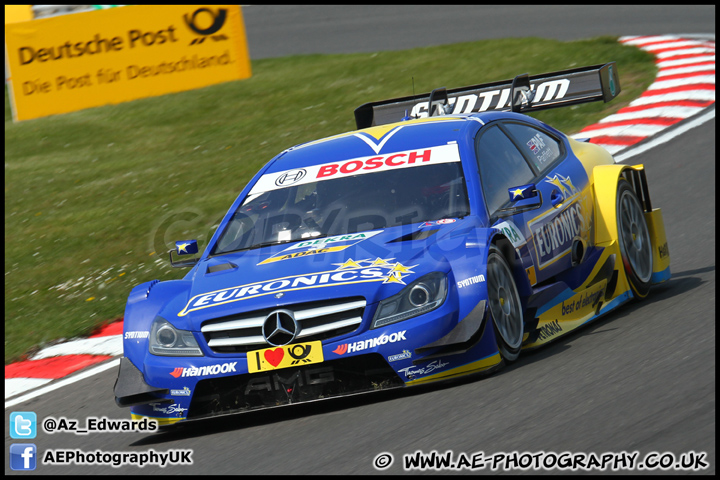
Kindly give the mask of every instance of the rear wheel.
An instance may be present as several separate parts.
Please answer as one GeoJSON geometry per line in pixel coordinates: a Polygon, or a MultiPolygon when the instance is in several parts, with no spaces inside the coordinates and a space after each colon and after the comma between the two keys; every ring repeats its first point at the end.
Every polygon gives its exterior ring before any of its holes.
{"type": "Polygon", "coordinates": [[[487,282],[489,306],[493,317],[493,323],[499,351],[504,360],[510,362],[517,359],[521,349],[523,337],[523,319],[519,295],[509,265],[501,253],[495,246],[491,246],[487,263],[487,282]]]}
{"type": "Polygon", "coordinates": [[[617,216],[619,244],[622,256],[623,265],[633,292],[638,300],[646,297],[650,288],[653,265],[652,245],[643,210],[635,193],[627,181],[622,180],[618,183],[617,198],[617,216]]]}

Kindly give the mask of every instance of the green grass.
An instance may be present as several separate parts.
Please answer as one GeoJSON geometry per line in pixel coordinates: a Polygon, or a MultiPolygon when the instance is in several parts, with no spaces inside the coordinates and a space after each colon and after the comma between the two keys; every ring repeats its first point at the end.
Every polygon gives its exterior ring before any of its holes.
{"type": "Polygon", "coordinates": [[[355,129],[353,110],[362,103],[412,94],[412,77],[418,94],[440,86],[451,88],[511,78],[520,73],[535,74],[616,60],[623,90],[615,101],[540,112],[536,117],[571,135],[631,102],[653,81],[656,71],[652,56],[637,49],[620,45],[615,38],[605,37],[567,43],[534,38],[485,41],[395,52],[343,55],[311,55],[253,61],[253,78],[196,90],[13,124],[6,89],[5,116],[5,364],[55,340],[88,334],[106,321],[122,317],[127,294],[134,285],[156,278],[162,280],[179,278],[188,271],[169,268],[166,252],[177,239],[198,238],[203,249],[229,205],[258,169],[281,150],[296,144],[355,129]]]}

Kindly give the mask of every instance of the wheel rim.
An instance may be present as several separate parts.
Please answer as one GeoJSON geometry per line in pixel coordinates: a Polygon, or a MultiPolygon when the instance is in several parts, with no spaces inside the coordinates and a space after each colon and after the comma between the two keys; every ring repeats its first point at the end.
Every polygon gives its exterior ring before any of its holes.
{"type": "Polygon", "coordinates": [[[515,349],[521,346],[523,333],[522,328],[522,318],[520,312],[520,304],[519,297],[510,273],[503,263],[497,260],[491,260],[488,264],[488,295],[491,311],[495,320],[497,329],[501,337],[510,349],[515,349]]]}
{"type": "Polygon", "coordinates": [[[652,248],[649,234],[642,210],[633,195],[628,190],[621,195],[620,223],[619,221],[621,246],[633,272],[641,282],[648,282],[652,274],[652,248]]]}

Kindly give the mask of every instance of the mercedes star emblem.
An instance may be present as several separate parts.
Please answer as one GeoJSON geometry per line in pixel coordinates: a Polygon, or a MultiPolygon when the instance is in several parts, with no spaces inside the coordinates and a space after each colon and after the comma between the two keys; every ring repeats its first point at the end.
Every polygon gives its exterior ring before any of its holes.
{"type": "Polygon", "coordinates": [[[267,343],[273,346],[281,346],[289,344],[293,341],[299,332],[299,327],[292,311],[283,309],[273,311],[267,316],[262,327],[262,334],[267,343]]]}

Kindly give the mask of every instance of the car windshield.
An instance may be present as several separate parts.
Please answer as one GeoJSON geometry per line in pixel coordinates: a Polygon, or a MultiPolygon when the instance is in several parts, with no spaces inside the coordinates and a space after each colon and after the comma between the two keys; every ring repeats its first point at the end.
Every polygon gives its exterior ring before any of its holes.
{"type": "Polygon", "coordinates": [[[249,195],[237,210],[214,246],[212,255],[320,237],[347,234],[451,217],[463,217],[469,214],[467,192],[460,161],[330,179],[275,189],[256,195],[249,195]]]}

